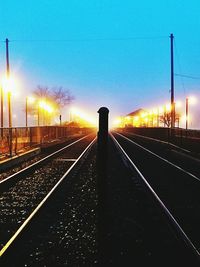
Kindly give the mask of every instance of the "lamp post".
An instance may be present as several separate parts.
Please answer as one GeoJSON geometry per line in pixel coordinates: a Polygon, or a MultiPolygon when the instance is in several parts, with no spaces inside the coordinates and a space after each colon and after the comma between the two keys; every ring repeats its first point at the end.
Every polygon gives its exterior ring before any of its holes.
{"type": "Polygon", "coordinates": [[[196,103],[197,102],[197,98],[193,96],[189,96],[191,97],[186,97],[186,105],[185,109],[186,123],[186,127],[185,127],[187,131],[189,124],[189,104],[193,104],[192,105],[196,103]]]}
{"type": "Polygon", "coordinates": [[[3,90],[2,86],[0,86],[1,96],[1,137],[3,137],[3,131],[4,121],[3,106],[3,99],[4,95],[3,94],[3,90]]]}
{"type": "Polygon", "coordinates": [[[24,117],[26,117],[25,120],[25,125],[27,128],[28,124],[28,97],[26,97],[25,111],[26,116],[24,117]]]}
{"type": "Polygon", "coordinates": [[[188,128],[188,107],[189,99],[190,98],[186,97],[186,131],[188,128]]]}
{"type": "Polygon", "coordinates": [[[25,114],[26,127],[28,127],[28,103],[32,104],[33,103],[35,102],[35,98],[31,97],[26,97],[25,110],[25,112],[26,116],[25,114]]]}
{"type": "Polygon", "coordinates": [[[37,109],[38,109],[37,112],[37,124],[39,127],[40,123],[40,110],[39,103],[37,109]]]}
{"type": "Polygon", "coordinates": [[[4,98],[3,93],[3,89],[1,85],[0,89],[1,93],[1,126],[3,129],[3,123],[4,125],[3,120],[3,96],[4,98]]]}
{"type": "MultiPolygon", "coordinates": [[[[9,128],[13,127],[12,126],[12,118],[11,103],[11,92],[9,87],[8,90],[8,120],[9,128]]],[[[9,80],[10,72],[9,57],[9,50],[8,45],[9,41],[6,37],[6,75],[8,80],[9,80]]]]}

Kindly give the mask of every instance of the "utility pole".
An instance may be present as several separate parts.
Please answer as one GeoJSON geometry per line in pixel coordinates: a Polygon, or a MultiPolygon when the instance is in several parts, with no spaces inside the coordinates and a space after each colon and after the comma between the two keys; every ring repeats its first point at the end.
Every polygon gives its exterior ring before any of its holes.
{"type": "MultiPolygon", "coordinates": [[[[8,45],[9,41],[6,37],[6,76],[7,80],[9,80],[10,72],[9,57],[9,49],[8,45]]],[[[13,127],[12,126],[12,118],[11,103],[11,93],[10,88],[8,88],[8,116],[9,128],[13,127]]],[[[8,86],[9,86],[9,82],[8,81],[8,86]]]]}
{"type": "Polygon", "coordinates": [[[174,128],[175,126],[175,110],[174,93],[174,51],[173,47],[174,35],[172,34],[170,34],[171,51],[171,128],[174,128]]]}

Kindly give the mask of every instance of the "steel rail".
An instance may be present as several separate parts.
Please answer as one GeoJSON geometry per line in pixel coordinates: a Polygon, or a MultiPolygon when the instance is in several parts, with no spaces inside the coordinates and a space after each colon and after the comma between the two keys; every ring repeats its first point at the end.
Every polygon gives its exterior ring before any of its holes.
{"type": "Polygon", "coordinates": [[[89,151],[94,143],[96,139],[96,136],[84,150],[71,166],[66,172],[54,186],[44,198],[33,211],[18,229],[15,233],[8,241],[3,247],[0,251],[0,259],[4,254],[13,243],[16,239],[22,232],[25,228],[30,222],[34,216],[36,216],[37,213],[48,200],[52,194],[53,194],[60,184],[70,173],[73,169],[79,162],[89,151]]]}
{"type": "Polygon", "coordinates": [[[115,144],[118,148],[118,149],[124,157],[126,161],[129,165],[131,167],[137,172],[139,176],[145,184],[161,208],[164,212],[165,215],[168,219],[172,226],[174,226],[174,230],[175,230],[179,237],[181,237],[184,242],[191,250],[192,253],[193,251],[194,256],[197,257],[198,261],[200,261],[200,254],[198,250],[190,239],[179,224],[171,213],[159,197],[151,186],[147,181],[141,172],[136,165],[131,159],[119,143],[113,135],[111,133],[111,136],[115,144]]]}
{"type": "Polygon", "coordinates": [[[155,141],[155,142],[164,144],[169,145],[180,150],[181,150],[186,153],[190,153],[192,152],[188,150],[172,143],[167,141],[161,140],[147,136],[137,134],[133,133],[125,132],[126,134],[134,136],[145,139],[155,141]]]}
{"type": "Polygon", "coordinates": [[[174,167],[178,169],[184,173],[190,176],[200,182],[200,178],[190,172],[189,172],[185,170],[179,166],[164,158],[160,156],[154,152],[153,152],[150,150],[137,143],[123,135],[118,133],[115,133],[118,135],[130,142],[137,146],[138,147],[144,150],[154,156],[165,162],[174,167]]]}
{"type": "Polygon", "coordinates": [[[35,162],[28,166],[15,173],[0,181],[0,187],[11,179],[23,173],[24,172],[25,172],[34,167],[35,167],[40,164],[60,153],[66,149],[79,142],[86,138],[90,135],[92,134],[89,134],[73,142],[58,150],[41,159],[36,162],[35,162]]]}

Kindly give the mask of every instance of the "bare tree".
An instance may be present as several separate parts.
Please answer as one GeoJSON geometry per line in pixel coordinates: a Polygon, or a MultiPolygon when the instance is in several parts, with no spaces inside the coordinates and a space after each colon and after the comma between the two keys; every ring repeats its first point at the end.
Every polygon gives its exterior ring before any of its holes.
{"type": "MultiPolygon", "coordinates": [[[[160,123],[161,121],[164,125],[165,126],[169,128],[171,125],[171,112],[164,112],[164,114],[160,116],[160,123]]],[[[176,113],[175,118],[175,122],[179,123],[178,124],[178,128],[179,126],[180,114],[178,113],[176,113]]]]}
{"type": "Polygon", "coordinates": [[[170,127],[171,123],[171,112],[164,112],[164,114],[160,116],[160,122],[164,124],[164,127],[170,127]]]}
{"type": "MultiPolygon", "coordinates": [[[[61,109],[65,106],[69,104],[74,100],[74,95],[73,97],[68,89],[64,89],[62,86],[49,88],[50,87],[38,85],[36,89],[33,92],[35,96],[37,99],[37,101],[42,100],[46,103],[52,105],[53,105],[54,113],[54,115],[56,115],[60,114],[59,118],[61,123],[61,109]]],[[[39,106],[31,113],[36,114],[37,114],[43,122],[44,123],[47,118],[48,117],[46,113],[39,110],[39,106]]]]}
{"type": "Polygon", "coordinates": [[[51,98],[51,92],[47,86],[42,86],[38,85],[36,89],[33,91],[35,92],[33,92],[36,97],[41,98],[51,98]]]}
{"type": "Polygon", "coordinates": [[[57,87],[55,87],[51,90],[53,91],[52,93],[52,97],[57,104],[60,108],[64,107],[64,106],[69,104],[74,100],[74,96],[72,95],[71,94],[69,90],[67,89],[63,89],[63,87],[61,86],[57,87]]]}

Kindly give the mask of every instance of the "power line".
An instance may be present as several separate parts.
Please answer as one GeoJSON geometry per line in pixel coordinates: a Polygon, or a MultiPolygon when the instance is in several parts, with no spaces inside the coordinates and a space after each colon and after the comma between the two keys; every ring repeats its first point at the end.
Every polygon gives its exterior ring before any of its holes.
{"type": "Polygon", "coordinates": [[[183,74],[179,74],[175,73],[175,76],[178,76],[192,79],[200,79],[200,77],[196,77],[188,75],[183,74]]]}
{"type": "MultiPolygon", "coordinates": [[[[168,38],[168,36],[150,36],[148,37],[143,36],[139,37],[127,37],[109,38],[89,38],[71,39],[12,39],[8,41],[13,42],[83,42],[108,41],[125,41],[140,40],[144,40],[159,39],[168,38]]],[[[0,42],[6,42],[1,40],[0,42]]]]}

